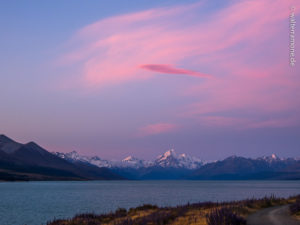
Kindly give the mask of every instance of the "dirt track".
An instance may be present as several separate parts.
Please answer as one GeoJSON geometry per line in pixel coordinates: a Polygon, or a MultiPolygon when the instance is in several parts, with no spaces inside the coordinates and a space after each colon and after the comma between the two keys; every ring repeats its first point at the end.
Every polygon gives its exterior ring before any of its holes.
{"type": "Polygon", "coordinates": [[[297,219],[292,218],[289,212],[289,207],[290,206],[286,205],[284,206],[280,206],[268,208],[259,211],[251,215],[247,218],[247,225],[300,225],[300,221],[296,220],[297,219]]]}

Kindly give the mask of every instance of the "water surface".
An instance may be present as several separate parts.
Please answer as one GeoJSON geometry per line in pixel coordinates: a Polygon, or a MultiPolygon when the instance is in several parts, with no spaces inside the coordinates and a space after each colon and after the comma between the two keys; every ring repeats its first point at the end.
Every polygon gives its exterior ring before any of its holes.
{"type": "Polygon", "coordinates": [[[156,204],[160,206],[174,206],[174,205],[204,201],[221,201],[238,200],[253,197],[262,197],[266,195],[274,194],[281,197],[286,197],[300,193],[300,181],[182,181],[97,181],[55,182],[51,181],[47,182],[4,182],[0,183],[0,225],[41,225],[55,218],[68,218],[73,216],[77,213],[89,212],[102,213],[113,211],[119,207],[130,208],[146,203],[156,204]]]}

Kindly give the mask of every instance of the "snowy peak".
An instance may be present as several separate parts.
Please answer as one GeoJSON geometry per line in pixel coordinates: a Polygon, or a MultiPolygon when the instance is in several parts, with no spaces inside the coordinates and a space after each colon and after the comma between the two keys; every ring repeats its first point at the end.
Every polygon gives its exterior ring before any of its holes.
{"type": "MultiPolygon", "coordinates": [[[[147,167],[148,163],[144,160],[142,160],[132,156],[129,156],[123,159],[121,164],[119,164],[119,166],[124,167],[136,168],[147,167]]],[[[117,164],[116,167],[118,166],[117,164]]]]}
{"type": "Polygon", "coordinates": [[[272,154],[269,156],[264,156],[257,159],[262,160],[267,162],[270,163],[272,163],[284,160],[284,159],[279,158],[276,154],[272,154]]]}
{"type": "Polygon", "coordinates": [[[189,156],[185,154],[180,154],[178,157],[174,149],[170,149],[172,150],[169,150],[163,154],[157,157],[156,161],[155,159],[155,164],[156,166],[167,167],[177,168],[194,169],[198,168],[203,164],[202,161],[194,157],[189,156]]]}
{"type": "Polygon", "coordinates": [[[84,159],[84,157],[79,155],[76,151],[72,151],[72,152],[67,153],[66,152],[65,157],[75,160],[75,161],[78,160],[80,161],[84,159]]]}
{"type": "Polygon", "coordinates": [[[204,164],[203,161],[195,157],[190,156],[185,154],[180,154],[182,155],[179,155],[178,159],[180,163],[180,166],[185,168],[192,169],[196,169],[200,167],[204,164]]]}
{"type": "Polygon", "coordinates": [[[156,166],[167,167],[172,167],[177,168],[179,167],[179,163],[175,152],[172,148],[171,150],[169,150],[163,154],[158,156],[154,163],[155,163],[156,166]]]}
{"type": "Polygon", "coordinates": [[[174,150],[175,149],[172,149],[167,151],[163,154],[158,156],[156,160],[157,161],[162,161],[170,159],[177,158],[177,156],[174,150]]]}
{"type": "Polygon", "coordinates": [[[138,161],[140,160],[132,156],[129,156],[125,158],[121,161],[125,162],[129,162],[138,161]]]}
{"type": "Polygon", "coordinates": [[[52,153],[59,157],[72,162],[78,161],[87,163],[100,167],[108,167],[108,168],[112,167],[111,163],[107,160],[102,159],[97,156],[91,156],[93,157],[87,156],[85,156],[81,155],[75,151],[71,151],[73,152],[66,153],[54,152],[52,153]]]}
{"type": "Polygon", "coordinates": [[[171,149],[167,151],[162,155],[164,158],[171,157],[176,157],[177,154],[176,153],[174,149],[171,149]]]}

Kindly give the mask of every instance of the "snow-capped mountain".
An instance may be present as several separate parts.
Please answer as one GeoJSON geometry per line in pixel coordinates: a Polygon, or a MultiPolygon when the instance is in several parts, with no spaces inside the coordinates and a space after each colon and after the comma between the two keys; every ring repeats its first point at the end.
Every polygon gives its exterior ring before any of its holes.
{"type": "Polygon", "coordinates": [[[79,154],[75,151],[71,151],[73,152],[66,153],[54,152],[52,153],[59,157],[67,160],[72,162],[77,161],[85,162],[100,167],[105,167],[109,168],[113,167],[112,162],[108,160],[102,159],[97,156],[91,156],[93,157],[88,156],[84,156],[79,154]]]}
{"type": "Polygon", "coordinates": [[[196,169],[200,167],[205,164],[205,162],[196,157],[191,156],[184,154],[182,154],[178,157],[181,167],[192,169],[196,169]]]}
{"type": "Polygon", "coordinates": [[[55,155],[72,162],[79,161],[89,163],[95,165],[99,167],[116,168],[133,168],[137,169],[140,168],[155,167],[172,168],[195,169],[199,168],[204,163],[200,159],[183,154],[177,155],[172,148],[163,154],[158,156],[155,160],[151,161],[142,160],[132,156],[129,156],[120,161],[108,160],[102,159],[97,156],[85,156],[81,155],[74,151],[67,153],[54,152],[55,155]]]}
{"type": "Polygon", "coordinates": [[[276,154],[271,154],[271,156],[265,156],[257,158],[258,160],[262,160],[267,162],[270,163],[271,163],[284,160],[283,158],[279,158],[276,154]]]}
{"type": "Polygon", "coordinates": [[[265,156],[257,158],[257,160],[264,161],[271,165],[278,164],[287,164],[296,162],[300,160],[300,158],[295,157],[293,158],[283,158],[279,157],[275,154],[271,154],[270,156],[265,156]]]}
{"type": "Polygon", "coordinates": [[[173,148],[170,150],[169,150],[163,154],[157,157],[157,158],[154,163],[154,165],[164,167],[180,168],[191,169],[195,169],[201,167],[203,164],[203,162],[199,159],[195,157],[187,156],[189,155],[183,154],[177,155],[173,148]]]}
{"type": "Polygon", "coordinates": [[[135,157],[131,156],[127,156],[129,157],[124,158],[119,165],[119,167],[125,167],[136,168],[149,167],[151,164],[151,162],[145,160],[139,159],[135,157]]]}

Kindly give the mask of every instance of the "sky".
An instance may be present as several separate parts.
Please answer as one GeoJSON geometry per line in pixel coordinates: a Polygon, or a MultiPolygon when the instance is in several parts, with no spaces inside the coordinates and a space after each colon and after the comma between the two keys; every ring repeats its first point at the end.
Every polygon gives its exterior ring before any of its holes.
{"type": "Polygon", "coordinates": [[[282,157],[300,157],[300,66],[300,36],[298,22],[300,18],[300,2],[296,0],[269,0],[217,1],[199,0],[182,1],[176,0],[157,1],[135,0],[69,1],[65,0],[43,1],[34,0],[24,1],[1,1],[0,14],[1,33],[0,38],[0,132],[22,143],[34,141],[50,151],[70,152],[74,150],[85,155],[96,155],[108,159],[121,159],[129,155],[150,159],[172,148],[178,153],[185,153],[207,160],[221,159],[233,155],[256,157],[274,153],[282,157]],[[290,66],[290,17],[293,13],[296,19],[295,38],[295,66],[290,66]]]}

